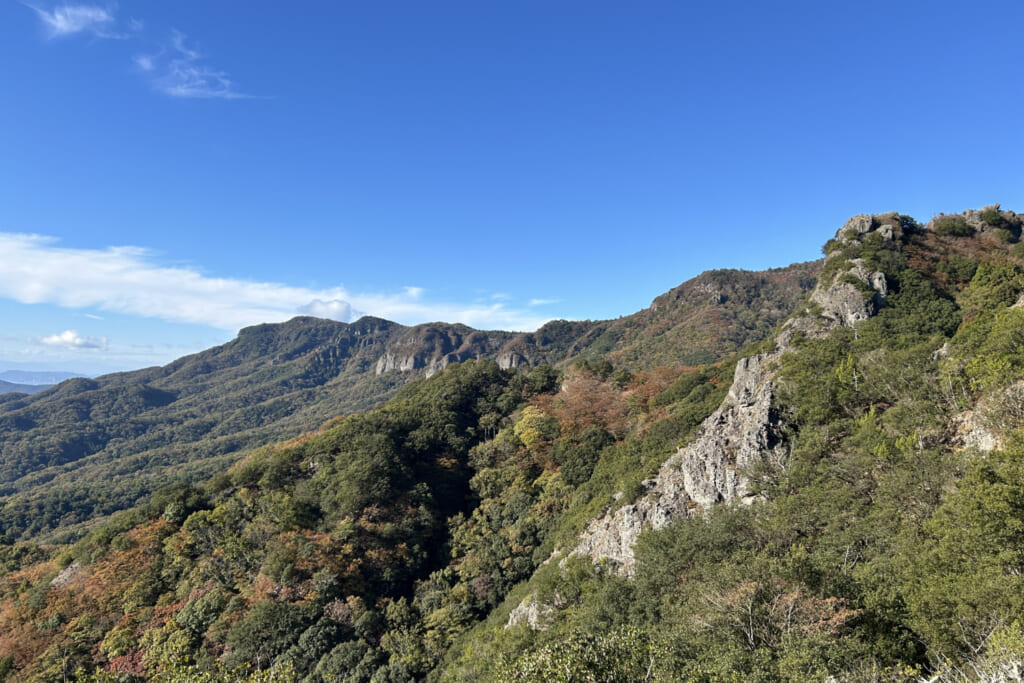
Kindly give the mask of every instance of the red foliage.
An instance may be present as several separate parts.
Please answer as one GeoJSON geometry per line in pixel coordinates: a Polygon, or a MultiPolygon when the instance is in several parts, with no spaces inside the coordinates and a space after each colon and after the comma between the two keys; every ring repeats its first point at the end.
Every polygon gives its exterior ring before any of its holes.
{"type": "Polygon", "coordinates": [[[139,649],[130,654],[118,656],[111,660],[107,667],[107,672],[113,674],[118,674],[136,676],[142,677],[146,675],[146,670],[142,662],[143,652],[139,649]]]}

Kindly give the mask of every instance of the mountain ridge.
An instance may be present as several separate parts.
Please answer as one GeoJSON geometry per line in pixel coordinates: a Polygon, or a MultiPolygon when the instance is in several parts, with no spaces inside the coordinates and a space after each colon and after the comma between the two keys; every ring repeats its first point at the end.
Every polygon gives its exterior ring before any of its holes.
{"type": "Polygon", "coordinates": [[[377,405],[412,380],[431,375],[453,363],[490,357],[502,368],[528,368],[618,352],[615,362],[633,368],[684,361],[703,362],[722,357],[761,335],[798,302],[813,283],[819,261],[760,272],[731,270],[711,271],[693,280],[714,283],[724,293],[716,299],[697,286],[682,285],[641,312],[612,321],[551,321],[532,333],[475,330],[462,324],[435,323],[407,326],[370,316],[348,323],[300,316],[284,323],[244,327],[233,341],[161,366],[88,378],[74,378],[29,397],[12,393],[0,396],[0,526],[13,535],[75,525],[137,503],[156,488],[178,481],[197,481],[227,467],[239,450],[296,436],[332,418],[377,405]]]}
{"type": "Polygon", "coordinates": [[[51,384],[38,385],[17,383],[4,380],[0,380],[0,394],[11,393],[17,393],[32,394],[50,388],[51,384]]]}
{"type": "MultiPolygon", "coordinates": [[[[406,386],[382,407],[335,419],[315,433],[258,449],[197,487],[173,486],[99,527],[75,545],[51,551],[31,544],[0,544],[0,670],[14,681],[50,681],[81,665],[87,683],[207,677],[243,681],[550,681],[569,672],[608,681],[834,680],[855,683],[1010,681],[1024,661],[1024,487],[1024,364],[1019,349],[1024,327],[1024,219],[988,206],[922,225],[900,214],[854,216],[826,245],[826,263],[812,291],[769,335],[714,365],[629,370],[601,356],[516,373],[489,360],[466,360],[406,386]]],[[[697,282],[704,301],[722,295],[697,282]]]]}

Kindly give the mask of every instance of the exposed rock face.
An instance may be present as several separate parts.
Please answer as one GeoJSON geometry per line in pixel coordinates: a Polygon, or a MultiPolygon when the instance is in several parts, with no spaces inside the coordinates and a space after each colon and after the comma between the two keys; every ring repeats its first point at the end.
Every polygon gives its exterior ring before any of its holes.
{"type": "Polygon", "coordinates": [[[973,448],[987,452],[1003,447],[1005,437],[1017,430],[1024,421],[1024,380],[1020,380],[996,393],[987,396],[974,405],[973,409],[961,413],[953,418],[954,432],[954,443],[961,448],[973,448]]]}
{"type": "Polygon", "coordinates": [[[379,358],[376,365],[376,375],[395,370],[402,372],[408,372],[416,370],[423,370],[425,375],[429,377],[445,368],[451,362],[460,362],[464,359],[454,354],[432,358],[427,358],[413,354],[401,356],[388,352],[379,358]]]}
{"type": "Polygon", "coordinates": [[[885,242],[892,242],[895,236],[895,231],[891,220],[898,219],[898,215],[894,212],[877,216],[862,214],[850,218],[836,234],[836,239],[843,243],[858,240],[869,233],[876,232],[882,237],[885,242]]]}
{"type": "Polygon", "coordinates": [[[375,371],[377,375],[392,371],[406,372],[421,371],[428,377],[442,370],[449,364],[492,355],[497,352],[498,346],[514,336],[510,333],[483,333],[461,325],[430,324],[410,328],[388,345],[376,362],[375,371]]]}
{"type": "Polygon", "coordinates": [[[954,418],[954,425],[956,429],[956,437],[962,448],[974,448],[986,452],[999,448],[1000,442],[996,435],[970,410],[954,418]]]}
{"type": "Polygon", "coordinates": [[[50,587],[57,588],[65,587],[75,582],[83,574],[83,568],[77,561],[71,563],[57,574],[50,582],[50,587]]]}
{"type": "MultiPolygon", "coordinates": [[[[632,575],[634,562],[633,547],[642,530],[662,528],[683,515],[691,515],[717,503],[739,501],[748,503],[754,500],[748,493],[751,473],[760,465],[780,465],[787,453],[782,437],[783,427],[773,405],[773,381],[780,357],[792,350],[791,341],[795,333],[819,336],[838,326],[853,326],[875,314],[889,292],[884,273],[870,271],[861,259],[853,259],[847,269],[837,274],[831,284],[819,283],[809,298],[820,307],[820,316],[805,314],[787,320],[777,336],[775,350],[739,361],[729,393],[720,407],[703,422],[693,442],[665,461],[656,478],[645,483],[646,493],[639,500],[591,521],[572,554],[588,556],[595,561],[611,561],[624,575],[632,575]],[[852,284],[851,277],[863,286],[852,284]]],[[[851,218],[837,234],[837,240],[856,241],[877,230],[887,242],[894,238],[893,225],[881,224],[877,217],[863,215],[851,218]]]]}
{"type": "MultiPolygon", "coordinates": [[[[743,359],[737,364],[732,385],[721,406],[702,423],[692,444],[680,449],[663,464],[655,478],[644,482],[646,491],[637,501],[609,512],[589,524],[571,555],[586,556],[597,562],[610,563],[621,575],[632,576],[635,564],[634,545],[642,530],[663,528],[683,516],[695,514],[715,504],[738,501],[750,504],[756,499],[749,492],[750,477],[759,465],[780,466],[787,455],[781,420],[773,405],[775,376],[780,358],[792,350],[795,335],[818,337],[839,326],[853,326],[875,314],[888,294],[885,274],[870,271],[861,259],[854,259],[827,284],[819,282],[809,297],[821,309],[817,315],[808,310],[785,321],[777,335],[773,351],[743,359]]],[[[892,225],[881,220],[891,216],[865,216],[853,216],[836,235],[838,241],[849,243],[877,231],[885,242],[893,242],[896,233],[892,225]]],[[[536,598],[528,598],[512,612],[508,626],[526,622],[532,629],[545,628],[552,605],[537,604],[536,598]]]]}
{"type": "Polygon", "coordinates": [[[514,351],[507,350],[500,352],[495,361],[502,370],[516,368],[529,365],[529,361],[524,356],[514,351]]]}
{"type": "Polygon", "coordinates": [[[889,294],[884,273],[868,271],[862,259],[851,260],[852,267],[844,273],[838,275],[827,288],[819,286],[811,294],[811,301],[821,306],[823,316],[845,327],[852,327],[875,314],[889,294]],[[849,281],[852,277],[862,284],[863,288],[849,281]],[[864,291],[867,287],[874,293],[869,295],[864,291]]]}
{"type": "Polygon", "coordinates": [[[396,357],[394,353],[386,353],[378,359],[376,366],[376,374],[379,375],[385,372],[396,370],[406,372],[417,368],[415,356],[411,355],[401,358],[396,357]]]}
{"type": "Polygon", "coordinates": [[[854,216],[847,220],[843,227],[839,230],[838,237],[841,239],[854,239],[871,231],[875,225],[874,217],[866,214],[862,214],[854,216]]]}
{"type": "Polygon", "coordinates": [[[981,217],[982,210],[974,209],[970,209],[961,213],[961,215],[967,224],[976,231],[981,231],[987,227],[981,217]]]}
{"type": "Polygon", "coordinates": [[[779,461],[784,454],[779,431],[779,421],[772,408],[773,389],[771,380],[778,354],[773,352],[744,359],[737,365],[732,386],[722,406],[704,421],[693,443],[681,449],[663,464],[656,478],[646,482],[648,493],[634,504],[625,506],[592,522],[583,534],[574,554],[591,556],[595,561],[613,561],[622,574],[632,575],[634,562],[633,547],[640,532],[647,528],[662,528],[681,516],[692,514],[720,502],[727,502],[746,498],[748,481],[744,472],[759,464],[779,461]]]}
{"type": "Polygon", "coordinates": [[[553,606],[538,601],[533,599],[527,598],[510,613],[505,629],[521,624],[527,624],[531,630],[543,630],[547,628],[554,610],[553,606]]]}

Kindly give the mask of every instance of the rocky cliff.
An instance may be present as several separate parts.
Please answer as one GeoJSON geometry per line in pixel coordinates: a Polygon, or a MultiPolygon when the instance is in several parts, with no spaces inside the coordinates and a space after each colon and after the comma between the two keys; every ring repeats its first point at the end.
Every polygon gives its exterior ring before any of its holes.
{"type": "MultiPolygon", "coordinates": [[[[654,479],[645,482],[645,492],[638,501],[617,508],[590,523],[571,554],[590,557],[596,562],[612,563],[621,574],[630,575],[634,567],[633,547],[642,530],[662,528],[681,516],[694,514],[714,504],[753,500],[748,491],[751,478],[760,467],[781,465],[786,456],[784,429],[774,403],[774,381],[780,357],[791,351],[793,334],[821,335],[838,326],[852,327],[874,314],[884,304],[888,291],[885,273],[868,271],[862,259],[851,259],[835,264],[828,280],[819,282],[808,298],[811,305],[792,317],[781,327],[771,351],[739,360],[729,392],[720,407],[703,422],[694,440],[667,459],[654,479]]],[[[836,238],[846,244],[858,242],[875,233],[885,244],[892,244],[898,225],[892,215],[879,217],[853,216],[838,232],[836,238]]],[[[830,259],[843,259],[840,250],[831,252],[830,259]]]]}
{"type": "MultiPolygon", "coordinates": [[[[874,315],[885,302],[888,292],[885,274],[867,269],[862,258],[844,259],[841,249],[832,249],[826,261],[825,274],[809,294],[806,305],[780,326],[771,350],[738,361],[730,390],[718,409],[703,421],[692,443],[682,447],[663,464],[655,477],[644,482],[644,492],[634,502],[614,508],[590,522],[568,556],[584,556],[627,577],[634,572],[634,545],[643,530],[663,528],[683,516],[697,514],[715,504],[736,502],[749,503],[755,499],[749,492],[750,479],[761,468],[783,465],[786,457],[785,428],[775,404],[774,381],[781,357],[792,350],[793,335],[819,336],[838,326],[852,327],[874,315]]],[[[892,247],[900,227],[896,213],[879,217],[863,215],[853,217],[837,232],[834,242],[847,247],[872,238],[892,247]]],[[[526,622],[532,629],[543,628],[556,605],[544,604],[531,595],[511,612],[508,626],[526,622]]],[[[722,303],[723,293],[712,282],[694,283],[692,289],[704,295],[712,304],[722,303]]]]}
{"type": "Polygon", "coordinates": [[[437,373],[449,365],[474,359],[495,360],[503,369],[564,364],[576,358],[620,353],[615,362],[639,369],[673,361],[645,350],[687,347],[706,360],[717,360],[750,340],[764,337],[774,319],[793,310],[817,272],[818,264],[801,264],[765,272],[713,271],[680,286],[649,309],[614,321],[550,321],[535,332],[479,331],[460,324],[432,323],[410,327],[368,316],[350,324],[301,316],[285,323],[258,325],[243,329],[235,340],[163,366],[80,381],[71,380],[32,396],[14,393],[0,395],[0,504],[0,516],[19,520],[7,531],[16,537],[28,526],[46,527],[53,523],[27,511],[41,504],[30,496],[48,500],[71,496],[85,515],[61,517],[61,524],[75,524],[143,499],[154,487],[223,469],[238,451],[310,431],[334,416],[363,410],[385,401],[411,381],[437,373]],[[697,316],[708,320],[698,335],[679,335],[697,316]],[[126,492],[116,499],[99,490],[112,481],[126,492]]]}
{"type": "Polygon", "coordinates": [[[646,493],[635,503],[623,506],[590,523],[572,554],[589,556],[596,561],[612,562],[620,573],[631,576],[633,567],[633,547],[639,534],[647,528],[662,528],[681,516],[693,514],[714,504],[746,499],[747,495],[748,472],[761,463],[778,462],[785,456],[780,423],[772,405],[773,393],[772,378],[778,353],[756,355],[742,360],[737,365],[732,386],[722,406],[704,421],[693,443],[681,449],[664,463],[656,477],[645,482],[646,493]]]}

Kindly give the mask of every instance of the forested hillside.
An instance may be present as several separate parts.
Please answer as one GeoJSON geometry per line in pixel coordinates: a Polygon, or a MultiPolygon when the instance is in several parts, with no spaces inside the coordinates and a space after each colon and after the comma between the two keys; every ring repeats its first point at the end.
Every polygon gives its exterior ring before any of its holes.
{"type": "Polygon", "coordinates": [[[775,323],[790,313],[813,284],[820,262],[763,272],[716,271],[700,276],[656,301],[651,309],[614,321],[552,322],[533,333],[483,332],[460,325],[437,323],[408,327],[369,317],[350,324],[312,318],[296,318],[286,323],[245,328],[232,342],[160,367],[90,379],[76,378],[33,396],[0,394],[0,529],[9,539],[30,538],[58,528],[55,538],[75,536],[94,519],[143,502],[155,489],[175,483],[196,483],[224,470],[246,449],[300,435],[332,417],[379,405],[408,382],[432,374],[451,364],[477,358],[496,360],[503,368],[562,364],[582,355],[596,357],[609,350],[622,355],[633,369],[654,367],[673,355],[703,361],[722,358],[749,341],[762,338],[775,323]]]}
{"type": "MultiPolygon", "coordinates": [[[[118,514],[70,546],[41,546],[27,542],[0,545],[0,678],[11,681],[271,680],[338,681],[997,681],[1024,667],[1024,332],[1024,221],[1013,213],[990,207],[921,223],[900,214],[853,217],[825,246],[826,259],[812,293],[786,317],[741,352],[705,365],[672,346],[690,333],[674,326],[655,331],[674,297],[696,292],[712,306],[739,298],[769,316],[766,289],[796,290],[770,276],[749,290],[714,273],[654,302],[642,334],[608,324],[621,333],[605,354],[588,352],[556,367],[468,359],[410,383],[383,406],[330,420],[294,440],[250,450],[228,470],[198,483],[165,488],[139,507],[118,514]]],[[[729,320],[747,320],[738,307],[729,320]]]]}

